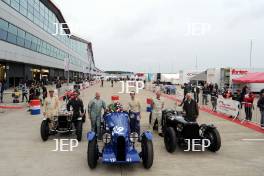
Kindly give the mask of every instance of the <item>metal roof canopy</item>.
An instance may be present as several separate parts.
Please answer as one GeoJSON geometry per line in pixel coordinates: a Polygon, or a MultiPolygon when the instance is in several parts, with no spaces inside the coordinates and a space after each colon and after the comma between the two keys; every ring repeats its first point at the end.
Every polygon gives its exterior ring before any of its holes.
{"type": "Polygon", "coordinates": [[[196,75],[189,79],[192,81],[207,81],[207,74],[205,70],[204,72],[202,72],[196,75]]]}

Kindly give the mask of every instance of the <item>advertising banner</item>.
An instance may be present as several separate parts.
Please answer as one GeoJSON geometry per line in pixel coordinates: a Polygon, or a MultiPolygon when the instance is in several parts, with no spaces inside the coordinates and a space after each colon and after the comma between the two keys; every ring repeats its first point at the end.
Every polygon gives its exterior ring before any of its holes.
{"type": "Polygon", "coordinates": [[[240,102],[229,99],[218,98],[217,101],[217,106],[216,108],[217,112],[223,113],[231,116],[236,117],[238,115],[239,109],[239,103],[240,102]]]}

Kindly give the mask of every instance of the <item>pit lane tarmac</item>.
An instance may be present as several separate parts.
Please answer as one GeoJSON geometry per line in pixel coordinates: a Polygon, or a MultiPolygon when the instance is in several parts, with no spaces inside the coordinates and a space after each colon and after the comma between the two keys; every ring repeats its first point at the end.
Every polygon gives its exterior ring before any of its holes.
{"type": "MultiPolygon", "coordinates": [[[[90,127],[89,119],[84,125],[83,132],[83,139],[79,144],[77,148],[70,152],[54,152],[55,146],[54,137],[43,143],[40,136],[40,127],[42,116],[32,116],[25,110],[14,110],[7,113],[0,113],[0,127],[1,131],[0,136],[1,145],[0,156],[0,175],[7,176],[67,176],[71,175],[78,176],[88,176],[86,175],[101,176],[105,175],[110,176],[120,175],[135,176],[160,176],[164,175],[171,176],[189,176],[193,175],[202,176],[224,176],[262,176],[264,172],[263,162],[264,160],[264,141],[244,140],[242,139],[264,139],[264,135],[247,128],[213,116],[204,112],[200,112],[199,123],[212,123],[219,129],[222,140],[222,148],[216,153],[206,152],[185,152],[178,148],[171,154],[167,152],[164,145],[163,138],[159,137],[155,131],[153,143],[154,149],[154,160],[152,168],[148,170],[144,169],[141,163],[132,165],[104,165],[99,161],[96,169],[90,170],[87,164],[87,145],[86,134],[90,127]]],[[[122,89],[116,85],[112,89],[109,82],[102,88],[98,85],[88,88],[82,92],[82,97],[87,108],[88,101],[92,99],[96,91],[101,92],[101,96],[109,104],[111,95],[119,95],[122,103],[126,105],[129,98],[129,94],[117,94],[122,89]]],[[[146,98],[155,96],[152,92],[143,90],[136,96],[141,102],[143,111],[146,109],[146,98]]],[[[143,112],[142,117],[142,130],[148,129],[148,112],[143,112]]],[[[174,101],[165,98],[166,107],[174,107],[174,101]]],[[[56,135],[58,139],[63,138],[70,139],[70,136],[64,136],[56,135]]]]}

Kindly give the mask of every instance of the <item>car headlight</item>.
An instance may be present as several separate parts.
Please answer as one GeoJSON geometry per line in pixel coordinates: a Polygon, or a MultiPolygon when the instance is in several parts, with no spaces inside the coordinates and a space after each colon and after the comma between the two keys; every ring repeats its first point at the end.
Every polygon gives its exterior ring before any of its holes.
{"type": "Polygon", "coordinates": [[[181,132],[183,129],[183,125],[181,124],[177,124],[176,128],[177,130],[177,131],[181,132]]]}
{"type": "Polygon", "coordinates": [[[130,140],[133,144],[134,143],[138,140],[138,134],[136,132],[132,132],[130,135],[130,140]]]}
{"type": "Polygon", "coordinates": [[[107,144],[111,142],[111,134],[108,133],[104,133],[103,136],[103,142],[107,144]]]}

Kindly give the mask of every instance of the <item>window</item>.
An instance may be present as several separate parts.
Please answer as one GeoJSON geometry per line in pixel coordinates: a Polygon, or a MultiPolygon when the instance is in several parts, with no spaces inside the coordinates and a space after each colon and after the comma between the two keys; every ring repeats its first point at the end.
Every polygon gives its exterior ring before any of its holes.
{"type": "Polygon", "coordinates": [[[6,40],[7,36],[7,31],[4,30],[0,28],[0,40],[6,40]]]}
{"type": "Polygon", "coordinates": [[[10,0],[3,0],[4,2],[10,5],[10,0]]]}
{"type": "Polygon", "coordinates": [[[33,51],[37,51],[37,38],[33,36],[32,37],[31,48],[33,51]]]}
{"type": "Polygon", "coordinates": [[[18,30],[18,36],[22,38],[25,38],[25,32],[23,30],[19,29],[18,30]]]}
{"type": "Polygon", "coordinates": [[[30,49],[31,47],[31,39],[32,35],[28,33],[26,33],[25,46],[26,48],[30,49]]]}
{"type": "Polygon", "coordinates": [[[0,29],[2,29],[6,31],[8,31],[8,22],[4,21],[6,20],[0,19],[0,29]]]}
{"type": "Polygon", "coordinates": [[[20,8],[23,7],[27,9],[27,0],[20,0],[20,8]]]}
{"type": "Polygon", "coordinates": [[[28,17],[32,22],[33,20],[33,14],[28,11],[28,17]]]}
{"type": "Polygon", "coordinates": [[[27,9],[21,6],[20,7],[20,12],[22,15],[27,16],[27,9]]]}
{"type": "Polygon", "coordinates": [[[11,8],[12,6],[15,10],[19,11],[19,0],[11,0],[11,8]]]}
{"type": "Polygon", "coordinates": [[[21,37],[17,36],[17,44],[20,46],[24,47],[25,45],[25,39],[21,37]]]}
{"type": "Polygon", "coordinates": [[[17,35],[17,27],[11,24],[9,24],[8,32],[13,33],[11,34],[17,35]]]}
{"type": "Polygon", "coordinates": [[[29,4],[28,3],[28,8],[27,6],[28,9],[28,13],[29,11],[32,15],[34,11],[34,10],[33,6],[29,4]]]}
{"type": "Polygon", "coordinates": [[[7,41],[14,44],[17,44],[16,37],[17,36],[13,34],[9,32],[8,31],[7,41]]]}

